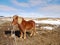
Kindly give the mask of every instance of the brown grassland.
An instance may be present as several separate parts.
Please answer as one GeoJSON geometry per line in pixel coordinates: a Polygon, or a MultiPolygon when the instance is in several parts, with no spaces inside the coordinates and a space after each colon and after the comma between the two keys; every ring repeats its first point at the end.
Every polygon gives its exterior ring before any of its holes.
{"type": "MultiPolygon", "coordinates": [[[[25,39],[20,39],[19,37],[19,32],[17,31],[19,31],[17,27],[16,26],[16,30],[18,33],[16,33],[16,40],[13,39],[15,38],[10,38],[10,33],[6,34],[5,35],[6,31],[10,31],[12,28],[12,26],[9,26],[10,21],[9,23],[8,21],[0,25],[0,45],[60,45],[60,26],[57,28],[53,30],[41,30],[38,26],[37,29],[38,27],[37,32],[39,33],[35,35],[37,36],[34,36],[30,37],[28,31],[27,34],[27,39],[23,40],[25,39]],[[7,29],[10,28],[10,30],[7,29]],[[6,36],[7,36],[7,37],[6,38],[6,36]]],[[[41,24],[40,27],[43,26],[45,26],[45,24],[41,24]]],[[[49,26],[53,26],[48,24],[47,24],[49,26]]]]}

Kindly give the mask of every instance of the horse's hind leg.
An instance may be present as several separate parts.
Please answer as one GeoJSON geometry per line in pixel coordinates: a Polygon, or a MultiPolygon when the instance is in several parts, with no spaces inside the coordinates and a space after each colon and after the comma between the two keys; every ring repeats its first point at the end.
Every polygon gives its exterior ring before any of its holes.
{"type": "Polygon", "coordinates": [[[36,28],[34,28],[33,33],[34,36],[37,34],[39,33],[36,31],[36,28]]]}
{"type": "Polygon", "coordinates": [[[34,30],[34,35],[35,37],[36,33],[34,30]]]}
{"type": "Polygon", "coordinates": [[[35,37],[36,33],[36,27],[34,25],[33,30],[33,34],[35,37]]]}
{"type": "Polygon", "coordinates": [[[35,24],[33,24],[32,30],[30,31],[32,31],[30,35],[30,36],[34,35],[35,37],[36,33],[35,24]]]}
{"type": "Polygon", "coordinates": [[[33,30],[31,30],[31,32],[30,36],[34,35],[33,34],[33,30]]]}
{"type": "Polygon", "coordinates": [[[34,35],[35,37],[36,33],[36,31],[37,30],[33,29],[32,28],[30,36],[33,36],[34,35]]]}

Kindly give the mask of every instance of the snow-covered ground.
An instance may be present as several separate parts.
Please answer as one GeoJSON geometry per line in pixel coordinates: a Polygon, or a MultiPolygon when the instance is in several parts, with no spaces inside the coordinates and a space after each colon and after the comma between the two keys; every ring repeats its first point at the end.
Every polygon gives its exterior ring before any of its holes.
{"type": "MultiPolygon", "coordinates": [[[[37,21],[39,20],[33,20],[38,24],[46,24],[57,25],[53,27],[49,26],[44,26],[40,27],[41,29],[52,30],[60,26],[60,20],[54,20],[50,19],[52,20],[48,19],[50,20],[43,20],[37,21]]],[[[37,24],[37,26],[38,26],[38,25],[37,24]]]]}
{"type": "Polygon", "coordinates": [[[54,28],[55,27],[47,26],[42,26],[44,27],[40,27],[40,29],[47,30],[53,30],[54,28]]]}
{"type": "Polygon", "coordinates": [[[60,20],[55,20],[57,21],[53,20],[39,20],[41,21],[33,20],[37,23],[38,23],[42,24],[40,23],[45,24],[49,24],[56,25],[60,25],[60,20]]]}

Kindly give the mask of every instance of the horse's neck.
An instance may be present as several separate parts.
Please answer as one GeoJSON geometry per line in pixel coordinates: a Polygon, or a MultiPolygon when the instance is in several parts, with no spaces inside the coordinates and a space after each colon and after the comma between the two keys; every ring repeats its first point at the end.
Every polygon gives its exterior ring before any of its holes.
{"type": "Polygon", "coordinates": [[[12,24],[15,24],[13,25],[17,24],[17,20],[14,20],[13,18],[12,24]]]}
{"type": "Polygon", "coordinates": [[[19,21],[17,19],[13,19],[14,23],[15,22],[19,21]]]}
{"type": "Polygon", "coordinates": [[[23,18],[22,21],[25,22],[27,21],[23,18]]]}

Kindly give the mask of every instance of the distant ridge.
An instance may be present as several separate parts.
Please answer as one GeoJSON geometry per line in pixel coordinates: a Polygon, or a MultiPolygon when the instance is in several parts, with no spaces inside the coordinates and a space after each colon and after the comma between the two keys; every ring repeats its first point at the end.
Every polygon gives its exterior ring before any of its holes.
{"type": "Polygon", "coordinates": [[[0,17],[4,17],[5,16],[0,16],[0,17]]]}

